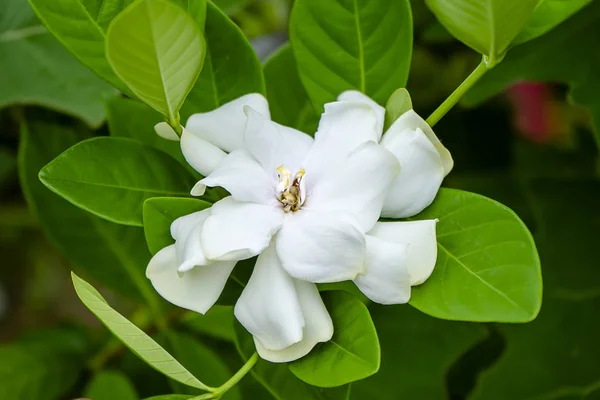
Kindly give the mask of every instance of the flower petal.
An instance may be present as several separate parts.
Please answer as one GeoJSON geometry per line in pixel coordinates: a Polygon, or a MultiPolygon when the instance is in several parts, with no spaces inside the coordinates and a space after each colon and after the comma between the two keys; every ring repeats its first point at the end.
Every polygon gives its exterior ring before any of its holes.
{"type": "Polygon", "coordinates": [[[304,209],[324,212],[332,212],[339,211],[351,213],[358,221],[364,232],[370,230],[380,217],[381,211],[389,189],[401,168],[395,156],[375,142],[368,142],[363,144],[350,154],[346,160],[343,168],[335,171],[317,171],[306,178],[307,198],[304,209]],[[313,185],[313,179],[318,183],[313,185]]]}
{"type": "Polygon", "coordinates": [[[354,281],[358,288],[371,300],[377,303],[389,305],[390,304],[404,304],[409,301],[411,292],[411,279],[406,267],[407,255],[407,245],[388,241],[372,236],[366,235],[366,249],[365,272],[357,276],[354,281]]]}
{"type": "Polygon", "coordinates": [[[292,277],[310,282],[319,283],[337,282],[354,279],[358,273],[363,271],[364,256],[365,250],[364,236],[354,218],[345,213],[327,213],[301,210],[294,213],[286,215],[286,219],[276,238],[276,249],[283,266],[292,277]]]}
{"type": "Polygon", "coordinates": [[[183,129],[180,145],[185,159],[196,171],[205,176],[211,173],[227,155],[226,153],[216,146],[204,139],[194,135],[185,129],[183,129]]]}
{"type": "Polygon", "coordinates": [[[275,184],[274,177],[267,176],[263,168],[252,156],[247,150],[236,150],[228,155],[209,176],[199,182],[209,187],[220,186],[229,191],[235,200],[242,202],[251,202],[265,204],[278,204],[275,191],[275,184]]]}
{"type": "Polygon", "coordinates": [[[265,117],[270,118],[267,100],[260,94],[255,93],[245,95],[226,104],[210,112],[194,114],[187,120],[186,129],[197,137],[202,138],[215,145],[226,152],[231,152],[238,149],[243,148],[243,135],[247,119],[243,109],[244,106],[249,106],[265,116],[265,117]]]}
{"type": "Polygon", "coordinates": [[[377,124],[376,126],[379,139],[380,139],[383,133],[383,129],[385,120],[385,108],[381,106],[369,97],[361,92],[354,90],[348,90],[339,95],[337,99],[339,101],[360,102],[369,105],[375,112],[377,116],[377,124]]]}
{"type": "Polygon", "coordinates": [[[302,340],[282,350],[277,351],[267,348],[257,336],[254,337],[258,354],[265,360],[278,363],[294,361],[308,354],[318,342],[328,342],[333,337],[333,323],[317,289],[315,284],[299,280],[294,280],[296,291],[305,321],[302,340]]]}
{"type": "Polygon", "coordinates": [[[259,339],[262,345],[272,350],[282,350],[302,340],[305,323],[299,299],[295,288],[294,281],[282,268],[275,251],[274,246],[269,246],[258,258],[250,279],[235,305],[234,313],[239,322],[255,337],[259,339]]]}
{"type": "Polygon", "coordinates": [[[444,176],[444,172],[439,153],[418,127],[415,131],[406,130],[393,136],[385,135],[382,141],[382,145],[396,156],[400,164],[401,170],[390,187],[381,213],[383,217],[398,218],[403,218],[415,215],[424,209],[432,203],[441,185],[444,176]]]}
{"type": "Polygon", "coordinates": [[[383,140],[385,140],[388,135],[393,136],[407,130],[413,131],[419,128],[423,131],[425,135],[439,153],[444,172],[444,176],[448,174],[453,168],[453,160],[449,151],[442,144],[426,121],[422,118],[413,110],[409,110],[397,119],[388,130],[384,136],[383,140]]]}
{"type": "Polygon", "coordinates": [[[178,272],[177,252],[173,244],[162,249],[151,259],[146,271],[147,276],[156,290],[164,299],[177,306],[203,314],[207,312],[217,301],[236,262],[224,262],[214,263],[208,266],[197,267],[182,274],[178,272]]]}
{"type": "Polygon", "coordinates": [[[419,220],[421,221],[398,222],[380,222],[367,234],[400,245],[407,245],[406,264],[406,268],[410,276],[410,284],[413,286],[421,284],[427,280],[433,271],[437,257],[437,248],[436,231],[435,226],[438,220],[419,220]]]}
{"type": "Polygon", "coordinates": [[[280,229],[285,214],[282,209],[270,206],[252,203],[238,202],[230,196],[212,205],[210,216],[206,219],[201,232],[201,243],[207,259],[223,261],[243,260],[258,255],[268,246],[272,236],[280,229]]]}
{"type": "Polygon", "coordinates": [[[196,266],[206,265],[208,262],[204,255],[200,240],[200,233],[203,225],[206,219],[210,214],[210,210],[206,209],[176,219],[171,225],[170,229],[171,235],[175,240],[175,247],[177,254],[177,258],[179,262],[178,270],[181,272],[189,271],[196,266]]]}

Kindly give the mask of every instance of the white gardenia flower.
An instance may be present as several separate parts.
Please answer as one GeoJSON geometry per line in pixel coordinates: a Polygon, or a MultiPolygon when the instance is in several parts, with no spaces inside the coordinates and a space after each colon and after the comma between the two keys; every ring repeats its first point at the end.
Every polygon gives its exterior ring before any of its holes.
{"type": "Polygon", "coordinates": [[[438,188],[445,173],[441,152],[434,151],[438,145],[448,154],[427,125],[438,144],[427,138],[418,124],[427,124],[415,114],[392,126],[382,141],[383,113],[367,97],[356,93],[344,93],[346,99],[326,105],[315,138],[271,121],[266,100],[259,94],[246,95],[211,112],[192,115],[180,140],[186,161],[206,177],[194,187],[193,194],[202,194],[205,187],[221,186],[232,194],[208,209],[177,219],[170,228],[176,243],[158,252],[149,263],[147,274],[157,291],[168,301],[203,314],[216,302],[236,262],[259,255],[254,271],[235,307],[235,316],[253,336],[260,357],[275,362],[292,361],[305,355],[319,342],[329,341],[333,333],[332,322],[314,283],[353,280],[364,294],[374,301],[385,304],[406,303],[410,297],[410,286],[423,283],[431,273],[436,259],[435,220],[407,222],[377,222],[385,205],[389,216],[414,214],[427,206],[436,194],[422,196],[418,187],[438,188]],[[405,174],[401,168],[403,161],[415,177],[405,174]]]}

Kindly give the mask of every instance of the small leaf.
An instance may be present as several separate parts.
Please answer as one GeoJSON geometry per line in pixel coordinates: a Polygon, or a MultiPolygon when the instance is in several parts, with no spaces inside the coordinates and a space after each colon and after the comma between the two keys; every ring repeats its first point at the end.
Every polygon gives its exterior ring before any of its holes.
{"type": "Polygon", "coordinates": [[[88,283],[72,273],[73,282],[77,295],[88,309],[99,318],[104,325],[131,350],[149,365],[168,377],[186,385],[205,390],[211,389],[195,377],[151,338],[125,318],[109,306],[101,294],[88,283]]]}
{"type": "Polygon", "coordinates": [[[304,132],[312,136],[316,131],[319,118],[318,114],[316,113],[299,77],[295,58],[290,45],[286,44],[281,47],[277,52],[267,60],[264,66],[264,72],[267,89],[267,94],[272,120],[286,126],[294,128],[304,132]]]}
{"type": "Polygon", "coordinates": [[[190,198],[179,198],[158,197],[145,200],[143,208],[143,224],[147,243],[151,253],[155,254],[163,248],[174,243],[174,241],[170,234],[170,227],[173,221],[180,217],[211,207],[213,204],[201,200],[190,198]]]}
{"type": "Polygon", "coordinates": [[[393,93],[388,100],[386,105],[385,122],[384,132],[403,114],[408,111],[412,109],[412,101],[409,93],[405,88],[400,88],[393,93]]]}
{"type": "Polygon", "coordinates": [[[395,89],[405,86],[409,70],[412,51],[412,17],[408,0],[296,0],[290,18],[290,39],[297,62],[300,77],[316,111],[320,113],[325,103],[334,101],[342,91],[352,89],[363,92],[382,105],[395,89]]]}
{"type": "Polygon", "coordinates": [[[124,400],[135,400],[139,399],[134,387],[130,380],[123,373],[116,371],[101,371],[92,378],[85,391],[84,397],[85,397],[95,400],[111,400],[115,399],[124,400]]]}
{"type": "Polygon", "coordinates": [[[510,44],[529,20],[539,0],[425,0],[428,6],[440,22],[453,36],[481,54],[487,57],[488,66],[494,66],[501,60],[510,44]]]}
{"type": "Polygon", "coordinates": [[[436,266],[430,278],[423,284],[413,288],[410,304],[421,311],[438,318],[482,322],[528,322],[535,318],[541,307],[542,284],[539,258],[532,236],[525,225],[512,210],[488,198],[472,193],[451,189],[441,189],[432,205],[412,219],[439,219],[437,226],[438,254],[436,266]]]}
{"type": "Polygon", "coordinates": [[[206,50],[202,34],[196,22],[181,8],[166,0],[137,0],[114,19],[108,29],[106,37],[106,55],[115,72],[140,99],[167,117],[172,126],[179,127],[179,110],[201,71],[206,50]]]}
{"type": "Polygon", "coordinates": [[[189,190],[194,184],[193,178],[179,163],[164,153],[154,148],[126,138],[98,137],[81,142],[72,147],[53,160],[40,171],[40,178],[46,186],[75,205],[110,221],[127,225],[142,226],[142,205],[147,198],[161,196],[187,196],[189,190]]]}
{"type": "Polygon", "coordinates": [[[380,362],[380,348],[376,330],[366,306],[357,298],[345,292],[327,292],[322,294],[325,302],[334,324],[334,336],[329,342],[319,344],[306,356],[290,364],[290,370],[299,378],[312,385],[322,387],[332,387],[339,386],[371,376],[379,370],[380,362]]]}

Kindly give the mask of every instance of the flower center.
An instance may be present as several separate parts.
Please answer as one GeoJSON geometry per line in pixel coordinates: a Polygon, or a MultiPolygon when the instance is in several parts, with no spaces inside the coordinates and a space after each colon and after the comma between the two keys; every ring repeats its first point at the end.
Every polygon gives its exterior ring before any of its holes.
{"type": "Polygon", "coordinates": [[[282,205],[285,212],[295,211],[299,210],[305,201],[305,196],[306,192],[305,187],[305,178],[304,180],[305,173],[304,169],[301,169],[295,174],[293,179],[291,179],[291,174],[290,170],[281,165],[277,168],[278,178],[278,183],[276,189],[277,198],[282,205]]]}

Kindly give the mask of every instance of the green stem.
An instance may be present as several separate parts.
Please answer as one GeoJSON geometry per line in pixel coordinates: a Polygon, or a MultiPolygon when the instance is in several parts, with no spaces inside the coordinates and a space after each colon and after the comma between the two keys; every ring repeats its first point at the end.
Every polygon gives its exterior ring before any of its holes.
{"type": "Polygon", "coordinates": [[[453,108],[464,95],[485,73],[490,68],[483,58],[479,65],[475,69],[462,83],[427,119],[428,124],[433,127],[441,118],[445,116],[448,111],[453,108]]]}
{"type": "Polygon", "coordinates": [[[235,386],[254,366],[258,360],[258,354],[254,353],[236,374],[232,376],[229,380],[219,387],[215,389],[209,393],[190,399],[191,400],[199,400],[220,399],[224,394],[235,386]]]}

